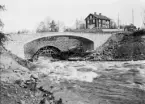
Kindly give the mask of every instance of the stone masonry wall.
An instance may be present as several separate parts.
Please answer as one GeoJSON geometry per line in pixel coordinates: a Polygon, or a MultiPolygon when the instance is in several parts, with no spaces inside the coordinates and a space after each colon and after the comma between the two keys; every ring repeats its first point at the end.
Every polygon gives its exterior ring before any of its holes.
{"type": "Polygon", "coordinates": [[[67,36],[54,36],[52,37],[45,37],[38,39],[35,40],[28,43],[24,45],[24,50],[25,58],[28,59],[32,58],[33,55],[41,48],[47,46],[52,46],[60,50],[61,51],[68,51],[71,47],[75,47],[79,46],[83,44],[83,47],[87,49],[84,50],[91,50],[88,48],[93,48],[92,45],[93,47],[93,42],[88,41],[88,42],[85,40],[78,38],[75,36],[72,37],[71,35],[71,37],[67,36]],[[88,44],[85,43],[87,42],[88,44]]]}

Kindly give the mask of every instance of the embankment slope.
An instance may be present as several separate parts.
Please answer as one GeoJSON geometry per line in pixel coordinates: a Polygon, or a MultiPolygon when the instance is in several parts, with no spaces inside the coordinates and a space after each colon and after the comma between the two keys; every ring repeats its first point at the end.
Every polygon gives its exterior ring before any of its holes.
{"type": "Polygon", "coordinates": [[[103,45],[96,49],[95,53],[93,53],[92,57],[91,55],[91,59],[96,60],[128,60],[126,61],[133,60],[145,60],[145,30],[139,30],[141,31],[137,31],[133,33],[121,33],[113,34],[103,45]]]}

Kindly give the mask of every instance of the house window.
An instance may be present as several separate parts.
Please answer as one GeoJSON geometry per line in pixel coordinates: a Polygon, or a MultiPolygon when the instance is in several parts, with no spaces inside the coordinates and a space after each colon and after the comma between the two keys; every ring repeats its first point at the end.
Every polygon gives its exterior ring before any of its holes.
{"type": "Polygon", "coordinates": [[[90,14],[90,19],[92,19],[92,16],[90,14]]]}
{"type": "Polygon", "coordinates": [[[95,23],[95,19],[93,19],[93,23],[95,23]]]}
{"type": "Polygon", "coordinates": [[[101,20],[99,18],[99,23],[101,23],[101,20]]]}
{"type": "Polygon", "coordinates": [[[86,22],[89,23],[89,20],[86,22]]]}

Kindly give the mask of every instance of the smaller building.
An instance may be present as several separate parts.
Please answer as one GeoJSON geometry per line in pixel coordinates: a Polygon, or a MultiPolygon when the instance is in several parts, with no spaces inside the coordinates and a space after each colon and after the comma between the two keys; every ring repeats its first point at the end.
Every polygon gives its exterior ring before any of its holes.
{"type": "Polygon", "coordinates": [[[124,28],[124,31],[135,31],[137,29],[136,26],[135,26],[132,24],[128,25],[127,24],[124,28]]]}
{"type": "Polygon", "coordinates": [[[86,23],[86,28],[88,29],[97,28],[101,29],[99,28],[103,29],[107,29],[110,28],[110,21],[111,19],[105,16],[104,17],[101,13],[97,14],[96,12],[93,14],[90,13],[85,19],[86,23]]]}

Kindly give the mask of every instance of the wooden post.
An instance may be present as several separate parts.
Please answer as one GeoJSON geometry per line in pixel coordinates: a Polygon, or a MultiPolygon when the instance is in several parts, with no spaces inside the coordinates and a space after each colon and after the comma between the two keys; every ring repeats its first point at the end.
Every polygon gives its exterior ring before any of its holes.
{"type": "Polygon", "coordinates": [[[97,19],[95,19],[95,27],[97,27],[97,19]]]}
{"type": "Polygon", "coordinates": [[[101,21],[101,29],[102,27],[102,19],[101,21]]]}
{"type": "Polygon", "coordinates": [[[98,28],[100,28],[99,23],[99,18],[98,21],[98,28]]]}
{"type": "Polygon", "coordinates": [[[110,28],[110,20],[108,21],[109,23],[109,30],[110,28]]]}
{"type": "Polygon", "coordinates": [[[88,23],[86,18],[86,30],[88,27],[88,23]]]}

